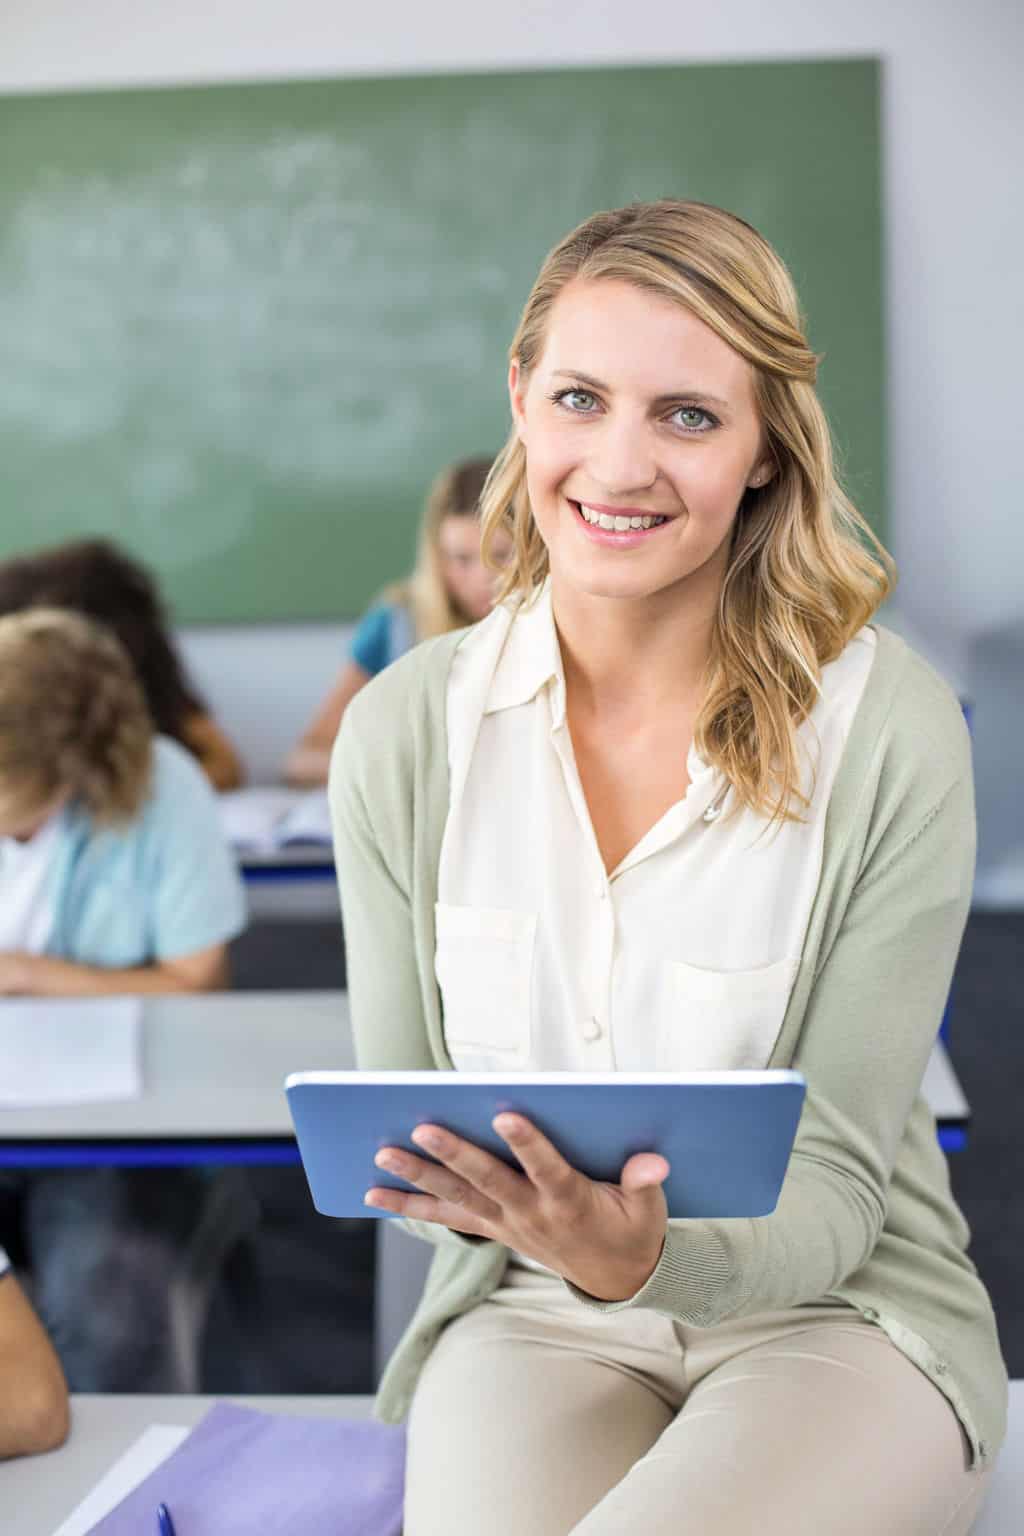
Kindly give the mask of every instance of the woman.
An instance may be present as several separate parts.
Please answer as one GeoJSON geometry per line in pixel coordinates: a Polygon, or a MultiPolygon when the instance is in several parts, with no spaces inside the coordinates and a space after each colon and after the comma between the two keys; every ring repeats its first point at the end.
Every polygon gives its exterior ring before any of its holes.
{"type": "MultiPolygon", "coordinates": [[[[407,582],[394,586],[364,615],[353,637],[350,659],[311,725],[287,759],[285,773],[286,781],[298,785],[326,784],[331,750],[344,712],[352,698],[378,673],[421,640],[460,628],[487,616],[493,603],[495,578],[480,556],[479,501],[492,460],[479,458],[456,463],[443,470],[432,484],[421,523],[417,566],[407,582]]],[[[499,533],[491,557],[500,560],[508,551],[506,535],[499,533]]]]}
{"type": "Polygon", "coordinates": [[[243,782],[244,770],[233,745],[213,718],[188,678],[174,646],[160,594],[149,572],[109,541],[94,539],[70,543],[10,560],[0,566],[0,614],[16,612],[30,606],[67,608],[108,625],[134,661],[157,732],[181,743],[199,762],[211,784],[220,791],[236,788],[243,782]]]}
{"type": "MultiPolygon", "coordinates": [[[[69,611],[38,608],[0,618],[0,995],[59,998],[205,992],[226,985],[229,942],[244,927],[244,897],[234,861],[222,838],[215,796],[195,762],[177,743],[155,735],[137,674],[111,631],[69,611]]],[[[0,1244],[24,1250],[33,1275],[35,1300],[75,1392],[195,1389],[194,1350],[182,1304],[190,1247],[205,1203],[211,1210],[220,1195],[193,1170],[101,1167],[0,1172],[0,1244]]]]}
{"type": "Polygon", "coordinates": [[[965,1252],[967,1234],[919,1087],[942,1012],[969,901],[974,843],[969,748],[956,700],[916,656],[869,620],[889,585],[888,560],[839,489],[791,279],[769,245],[742,220],[701,204],[667,201],[595,215],[552,250],[530,295],[510,352],[513,430],[483,496],[484,542],[507,521],[516,547],[500,606],[478,627],[421,649],[358,700],[338,740],[331,790],[358,1058],[362,1066],[510,1070],[797,1067],[809,1091],[777,1212],[759,1221],[666,1221],[662,1157],[632,1157],[616,1186],[588,1182],[521,1116],[497,1117],[522,1174],[434,1126],[414,1132],[432,1160],[385,1148],[378,1161],[418,1186],[417,1194],[373,1189],[367,1202],[409,1218],[438,1247],[422,1303],[382,1382],[380,1412],[396,1419],[410,1405],[407,1536],[475,1530],[604,1536],[625,1531],[901,1536],[969,1530],[1004,1432],[1006,1383],[990,1304],[965,1252]]]}

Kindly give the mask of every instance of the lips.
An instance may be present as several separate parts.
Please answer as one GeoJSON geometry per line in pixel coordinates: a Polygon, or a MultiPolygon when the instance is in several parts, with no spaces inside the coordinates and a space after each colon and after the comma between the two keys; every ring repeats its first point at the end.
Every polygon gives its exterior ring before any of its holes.
{"type": "Polygon", "coordinates": [[[593,534],[603,536],[610,540],[629,539],[630,543],[648,536],[671,520],[669,515],[641,508],[610,507],[602,504],[587,503],[570,500],[570,504],[586,528],[593,534]]]}

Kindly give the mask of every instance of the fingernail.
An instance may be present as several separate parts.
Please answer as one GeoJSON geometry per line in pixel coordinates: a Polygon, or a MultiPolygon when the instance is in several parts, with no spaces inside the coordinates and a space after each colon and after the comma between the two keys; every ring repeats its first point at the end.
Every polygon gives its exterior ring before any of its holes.
{"type": "Polygon", "coordinates": [[[524,1132],[520,1122],[514,1118],[504,1115],[499,1115],[493,1122],[494,1129],[507,1140],[514,1140],[520,1138],[524,1132]]]}
{"type": "Polygon", "coordinates": [[[443,1143],[440,1133],[432,1129],[426,1128],[417,1128],[412,1134],[413,1141],[418,1145],[432,1151],[439,1151],[443,1143]]]}
{"type": "Polygon", "coordinates": [[[398,1165],[398,1160],[393,1154],[387,1151],[381,1151],[376,1155],[374,1159],[376,1166],[387,1169],[395,1169],[398,1165]]]}

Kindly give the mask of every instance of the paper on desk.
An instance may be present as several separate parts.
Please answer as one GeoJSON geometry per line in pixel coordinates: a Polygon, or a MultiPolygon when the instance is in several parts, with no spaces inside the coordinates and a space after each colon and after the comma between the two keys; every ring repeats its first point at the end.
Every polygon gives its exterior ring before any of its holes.
{"type": "Polygon", "coordinates": [[[92,999],[5,999],[0,1002],[0,1107],[62,1105],[132,1099],[141,1096],[140,1039],[141,999],[129,997],[92,999]]]}
{"type": "Polygon", "coordinates": [[[227,839],[236,849],[269,852],[293,844],[331,845],[332,835],[326,791],[321,789],[301,790],[276,787],[249,787],[224,793],[218,797],[223,830],[227,839]]]}
{"type": "Polygon", "coordinates": [[[92,1529],[90,1536],[134,1536],[152,1530],[156,1505],[166,1502],[180,1536],[249,1536],[262,1531],[288,1536],[400,1536],[404,1493],[405,1435],[401,1428],[346,1418],[310,1418],[262,1412],[218,1402],[174,1453],[92,1529]]]}
{"type": "MultiPolygon", "coordinates": [[[[149,1426],[109,1470],[52,1536],[86,1536],[102,1518],[110,1512],[173,1452],[188,1437],[189,1429],[185,1426],[156,1424],[149,1426]]],[[[148,1529],[155,1531],[155,1512],[148,1529]]]]}

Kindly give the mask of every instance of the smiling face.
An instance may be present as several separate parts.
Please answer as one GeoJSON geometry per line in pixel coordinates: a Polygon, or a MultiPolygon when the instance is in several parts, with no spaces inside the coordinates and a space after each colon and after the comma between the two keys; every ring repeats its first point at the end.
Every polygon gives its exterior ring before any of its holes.
{"type": "Polygon", "coordinates": [[[513,362],[509,382],[515,427],[526,451],[527,484],[533,517],[548,552],[553,591],[619,599],[647,599],[674,589],[717,591],[726,570],[732,528],[745,491],[771,477],[750,365],[694,314],[669,300],[622,281],[574,279],[565,286],[551,308],[542,354],[527,378],[513,362]]]}

